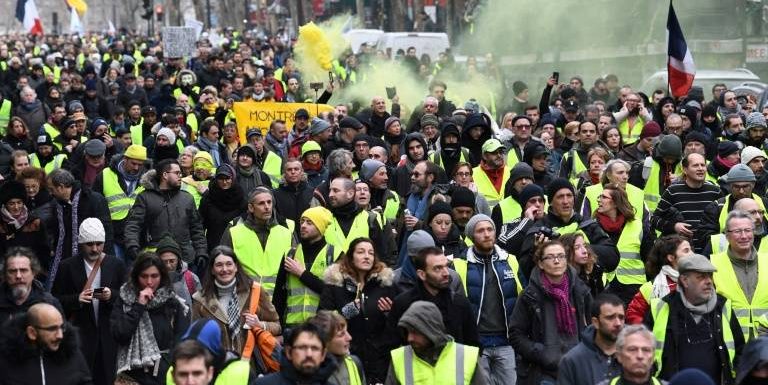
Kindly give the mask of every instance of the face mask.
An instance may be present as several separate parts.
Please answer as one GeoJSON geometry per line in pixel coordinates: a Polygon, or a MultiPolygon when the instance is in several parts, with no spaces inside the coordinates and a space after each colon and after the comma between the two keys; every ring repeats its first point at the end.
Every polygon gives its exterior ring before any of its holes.
{"type": "Polygon", "coordinates": [[[185,74],[181,76],[181,84],[184,86],[188,86],[192,84],[193,80],[191,75],[185,74]]]}

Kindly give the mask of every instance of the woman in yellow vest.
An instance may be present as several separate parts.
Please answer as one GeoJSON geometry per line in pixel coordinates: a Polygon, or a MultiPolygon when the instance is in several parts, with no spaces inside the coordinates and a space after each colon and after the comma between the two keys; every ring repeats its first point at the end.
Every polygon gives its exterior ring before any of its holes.
{"type": "Polygon", "coordinates": [[[642,258],[652,247],[655,241],[655,233],[651,230],[649,222],[643,220],[642,213],[637,213],[630,203],[625,190],[614,184],[606,184],[600,196],[593,217],[616,245],[620,255],[619,265],[615,271],[615,279],[612,273],[608,278],[609,282],[608,290],[621,298],[625,303],[629,302],[642,284],[646,282],[645,269],[642,258]]]}
{"type": "Polygon", "coordinates": [[[649,309],[651,300],[663,297],[677,289],[677,279],[679,275],[677,268],[677,262],[679,258],[691,254],[692,249],[688,240],[677,234],[672,234],[661,237],[657,240],[647,258],[646,265],[646,272],[648,276],[654,276],[653,280],[643,284],[635,295],[627,308],[626,319],[627,324],[638,324],[642,322],[649,309]]]}
{"type": "Polygon", "coordinates": [[[199,207],[203,194],[208,191],[210,179],[213,170],[214,170],[212,157],[206,151],[200,151],[193,157],[193,174],[182,178],[182,184],[181,189],[190,193],[193,197],[195,202],[195,206],[199,207]]]}
{"type": "Polygon", "coordinates": [[[382,262],[374,249],[373,241],[368,238],[357,238],[351,242],[347,252],[342,256],[326,271],[324,279],[326,285],[321,296],[319,309],[339,311],[348,322],[350,333],[352,337],[351,352],[361,358],[370,383],[384,383],[390,359],[387,343],[391,337],[382,332],[386,327],[387,318],[386,314],[391,308],[393,299],[397,292],[393,282],[394,272],[382,262]]]}
{"type": "Polygon", "coordinates": [[[335,357],[338,365],[334,373],[328,378],[328,382],[338,384],[361,385],[366,384],[364,373],[361,360],[357,357],[350,354],[350,345],[352,338],[347,329],[347,321],[342,315],[335,311],[321,310],[309,322],[315,325],[324,332],[326,341],[325,341],[327,352],[335,357]]]}
{"type": "Polygon", "coordinates": [[[576,208],[581,207],[583,201],[586,194],[586,189],[590,186],[600,184],[600,177],[606,163],[610,161],[612,157],[608,151],[601,147],[595,147],[587,152],[587,170],[578,174],[576,178],[570,180],[572,185],[576,188],[577,195],[576,208]]]}
{"type": "Polygon", "coordinates": [[[226,246],[218,246],[211,251],[211,257],[202,279],[202,290],[193,294],[192,313],[192,321],[202,318],[210,318],[216,321],[223,332],[222,345],[223,349],[236,351],[241,354],[247,335],[248,329],[263,329],[276,336],[280,335],[281,329],[278,315],[266,290],[260,290],[259,305],[257,314],[249,314],[249,309],[252,281],[244,271],[233,250],[226,246]]]}

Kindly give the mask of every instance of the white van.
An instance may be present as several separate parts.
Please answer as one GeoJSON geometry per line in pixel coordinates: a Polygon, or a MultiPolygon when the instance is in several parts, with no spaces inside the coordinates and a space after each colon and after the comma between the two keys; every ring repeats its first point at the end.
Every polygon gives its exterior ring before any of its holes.
{"type": "Polygon", "coordinates": [[[426,53],[432,61],[436,61],[440,53],[451,47],[447,33],[392,32],[383,34],[380,38],[378,44],[377,49],[385,52],[390,58],[394,58],[397,51],[401,49],[405,51],[412,46],[416,48],[416,56],[419,58],[426,53]]]}
{"type": "Polygon", "coordinates": [[[363,44],[367,44],[372,47],[375,47],[380,39],[385,33],[384,31],[377,29],[351,29],[343,34],[350,44],[353,53],[355,54],[359,53],[360,49],[363,44]]]}

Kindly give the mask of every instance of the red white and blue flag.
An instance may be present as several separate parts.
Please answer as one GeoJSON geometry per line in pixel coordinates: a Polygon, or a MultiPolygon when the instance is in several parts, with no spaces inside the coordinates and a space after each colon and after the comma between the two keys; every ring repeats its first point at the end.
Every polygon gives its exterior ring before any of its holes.
{"type": "Polygon", "coordinates": [[[692,55],[688,47],[686,42],[671,1],[670,2],[667,24],[668,70],[668,81],[671,92],[674,97],[679,97],[687,95],[693,83],[696,71],[692,55]]]}
{"type": "Polygon", "coordinates": [[[34,0],[17,0],[15,16],[23,25],[26,32],[33,35],[43,35],[43,29],[41,20],[34,0]]]}

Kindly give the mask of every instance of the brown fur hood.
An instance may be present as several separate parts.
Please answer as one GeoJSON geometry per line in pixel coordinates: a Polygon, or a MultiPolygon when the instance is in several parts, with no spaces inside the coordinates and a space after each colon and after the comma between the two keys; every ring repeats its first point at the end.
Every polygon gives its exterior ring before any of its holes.
{"type": "MultiPolygon", "coordinates": [[[[324,275],[324,282],[330,285],[343,287],[346,280],[356,282],[356,279],[344,272],[340,270],[341,264],[335,263],[327,268],[324,275]]],[[[380,282],[381,286],[392,286],[394,279],[394,273],[391,268],[384,266],[379,272],[372,274],[368,277],[368,281],[377,280],[380,282]]]]}

